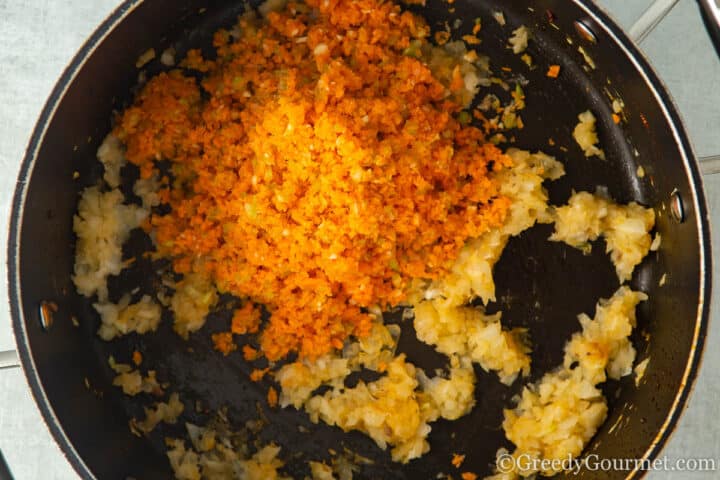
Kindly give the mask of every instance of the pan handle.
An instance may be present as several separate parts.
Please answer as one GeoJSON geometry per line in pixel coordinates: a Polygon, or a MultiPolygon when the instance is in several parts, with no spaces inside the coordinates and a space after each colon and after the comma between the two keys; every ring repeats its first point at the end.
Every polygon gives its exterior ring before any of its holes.
{"type": "Polygon", "coordinates": [[[13,480],[13,477],[7,464],[3,456],[1,450],[0,453],[0,480],[13,480]]]}
{"type": "MultiPolygon", "coordinates": [[[[4,351],[0,353],[0,370],[7,368],[11,368],[19,366],[19,362],[17,352],[13,351],[4,351]]],[[[13,480],[13,477],[1,451],[0,452],[0,480],[13,480]]]]}
{"type": "MultiPolygon", "coordinates": [[[[655,0],[634,23],[628,31],[629,37],[638,44],[642,43],[645,39],[662,21],[680,0],[655,0]]],[[[720,0],[698,0],[703,20],[709,35],[719,56],[720,56],[720,0]]],[[[701,172],[704,176],[720,174],[720,155],[711,156],[698,158],[701,172]]]]}
{"type": "MultiPolygon", "coordinates": [[[[17,352],[13,350],[8,351],[0,351],[0,370],[11,368],[19,367],[20,365],[19,358],[17,352]]],[[[1,476],[0,480],[2,480],[1,476]]]]}
{"type": "Polygon", "coordinates": [[[697,0],[700,6],[703,19],[706,27],[715,47],[717,53],[720,55],[720,0],[697,0]]]}
{"type": "Polygon", "coordinates": [[[628,32],[629,37],[638,44],[641,44],[645,39],[663,20],[667,15],[675,6],[679,0],[655,0],[631,26],[628,32]]]}
{"type": "MultiPolygon", "coordinates": [[[[665,17],[675,6],[679,0],[654,0],[653,2],[634,23],[630,28],[628,32],[629,36],[638,44],[642,43],[645,38],[660,24],[665,17]]],[[[697,0],[706,29],[715,47],[717,53],[720,55],[720,0],[697,0]]]]}
{"type": "Polygon", "coordinates": [[[716,156],[699,157],[698,161],[702,175],[705,176],[719,174],[720,172],[720,155],[714,155],[716,156]]]}

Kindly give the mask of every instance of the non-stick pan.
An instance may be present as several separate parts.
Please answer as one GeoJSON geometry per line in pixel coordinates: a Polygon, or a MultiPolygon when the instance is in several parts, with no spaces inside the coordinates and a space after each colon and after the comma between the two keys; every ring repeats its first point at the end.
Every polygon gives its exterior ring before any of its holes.
{"type": "MultiPolygon", "coordinates": [[[[304,460],[328,459],[328,449],[353,451],[371,460],[356,477],[376,479],[425,479],[450,470],[450,457],[456,452],[467,454],[463,469],[482,475],[490,472],[498,447],[512,448],[501,431],[502,411],[527,381],[535,380],[561,362],[563,345],[578,327],[577,313],[593,313],[597,299],[610,296],[619,284],[600,239],[588,257],[564,244],[547,241],[552,227],[538,226],[511,241],[495,269],[498,301],[489,308],[503,311],[504,325],[529,327],[533,346],[533,375],[508,387],[478,368],[477,404],[472,413],[458,421],[433,423],[429,454],[404,466],[396,464],[366,436],[311,422],[300,411],[267,408],[264,400],[268,385],[248,381],[249,367],[237,353],[225,358],[211,348],[210,334],[227,328],[227,314],[213,314],[205,328],[185,342],[172,332],[167,319],[156,334],[103,342],[96,335],[99,320],[88,300],[77,295],[70,279],[75,255],[72,221],[80,191],[100,179],[102,171],[94,156],[98,146],[111,127],[113,113],[129,103],[140,73],[134,65],[138,56],[153,46],[158,53],[173,45],[181,56],[190,47],[203,47],[209,54],[212,31],[231,24],[244,7],[241,1],[199,0],[131,0],[124,3],[93,35],[61,78],[41,116],[24,159],[14,200],[8,252],[11,308],[19,355],[36,402],[62,451],[82,478],[123,479],[160,479],[173,477],[164,452],[164,437],[182,435],[182,425],[158,427],[147,439],[131,435],[128,418],[142,415],[143,401],[124,396],[110,384],[114,375],[107,365],[109,355],[124,361],[135,348],[144,352],[145,360],[187,405],[182,420],[203,425],[223,406],[234,427],[261,416],[269,422],[258,436],[281,445],[287,473],[299,479],[308,473],[304,460]],[[51,322],[39,314],[44,301],[58,305],[51,322]]],[[[461,20],[458,36],[469,32],[476,17],[483,18],[481,51],[490,55],[494,71],[513,82],[526,80],[527,109],[522,112],[525,128],[514,135],[515,146],[552,153],[565,164],[567,176],[548,185],[553,205],[565,202],[573,190],[593,190],[602,184],[618,202],[636,201],[655,208],[662,247],[636,270],[631,287],[647,292],[650,298],[638,308],[639,322],[633,338],[640,359],[651,358],[644,380],[638,388],[630,377],[603,385],[610,407],[609,417],[585,451],[603,458],[655,458],[675,426],[697,371],[707,325],[711,263],[707,213],[697,164],[675,107],[654,72],[627,36],[601,11],[588,0],[456,0],[452,14],[446,1],[429,0],[425,7],[414,7],[435,27],[461,20]],[[589,108],[595,113],[607,161],[585,157],[570,136],[579,113],[589,108]],[[534,32],[528,51],[539,67],[532,71],[506,47],[509,33],[521,24],[534,32]],[[623,100],[625,121],[614,124],[611,103],[616,97],[623,100]],[[555,80],[544,75],[548,64],[561,64],[562,75],[555,80]],[[508,25],[502,26],[491,18],[494,11],[503,11],[508,25]],[[579,48],[593,60],[591,67],[579,48]]],[[[138,261],[133,268],[110,282],[112,296],[135,288],[152,292],[156,281],[149,262],[138,261]]],[[[439,354],[414,340],[411,326],[404,323],[400,346],[418,366],[431,370],[441,365],[439,354]]],[[[586,478],[634,478],[640,471],[583,472],[586,478]]],[[[147,238],[135,234],[125,252],[129,256],[151,246],[147,238]]],[[[164,68],[157,60],[145,67],[145,75],[153,75],[164,68]]],[[[390,321],[402,322],[397,313],[389,315],[390,321]]]]}

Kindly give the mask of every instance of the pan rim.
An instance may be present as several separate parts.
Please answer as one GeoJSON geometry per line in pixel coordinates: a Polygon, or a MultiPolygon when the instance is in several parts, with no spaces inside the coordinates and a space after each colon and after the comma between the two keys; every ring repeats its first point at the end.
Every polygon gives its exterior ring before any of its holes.
{"type": "Polygon", "coordinates": [[[12,329],[20,363],[33,397],[45,424],[63,454],[78,475],[84,480],[92,480],[97,478],[86,463],[64,431],[51,403],[45,393],[29,344],[22,307],[22,295],[20,277],[20,239],[22,231],[22,220],[27,190],[39,151],[53,117],[65,94],[86,62],[107,36],[111,34],[115,27],[134,11],[145,0],[126,0],[112,11],[83,44],[66,67],[53,88],[34,127],[20,167],[12,202],[7,252],[8,290],[12,329]]]}
{"type": "MultiPolygon", "coordinates": [[[[573,0],[595,23],[601,27],[622,50],[643,78],[647,86],[657,101],[664,116],[668,122],[674,138],[681,154],[683,166],[690,181],[690,192],[697,222],[700,260],[698,314],[696,318],[693,340],[680,384],[664,422],[640,460],[647,460],[651,462],[656,459],[676,429],[690,395],[694,389],[701,364],[710,317],[710,305],[712,286],[712,247],[710,225],[703,183],[696,154],[688,137],[680,112],[667,87],[655,71],[646,57],[627,35],[602,8],[587,0],[573,0]]],[[[636,469],[627,473],[626,480],[639,479],[645,476],[649,471],[636,469]]]]}
{"type": "MultiPolygon", "coordinates": [[[[74,56],[53,88],[33,130],[21,164],[12,203],[7,249],[8,291],[12,326],[17,349],[26,380],[47,427],[66,458],[82,479],[96,478],[65,433],[44,390],[30,348],[22,306],[22,295],[20,277],[20,241],[25,200],[30,179],[46,133],[57,109],[81,69],[97,48],[114,29],[145,0],[125,0],[97,28],[74,56]]],[[[589,0],[571,0],[618,45],[641,75],[656,100],[676,142],[688,178],[698,232],[700,277],[699,282],[699,299],[693,339],[681,383],[663,424],[641,459],[652,461],[658,456],[677,426],[689,397],[695,385],[702,358],[709,321],[712,275],[712,249],[706,199],[697,160],[677,107],[666,87],[643,54],[608,14],[589,0]]],[[[647,471],[635,470],[627,473],[626,480],[644,477],[647,471]]]]}

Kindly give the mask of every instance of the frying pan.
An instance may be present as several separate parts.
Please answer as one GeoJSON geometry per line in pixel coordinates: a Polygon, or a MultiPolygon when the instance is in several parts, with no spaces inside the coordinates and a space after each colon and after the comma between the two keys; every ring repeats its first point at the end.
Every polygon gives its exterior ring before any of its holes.
{"type": "MultiPolygon", "coordinates": [[[[172,332],[167,317],[157,333],[143,336],[130,335],[109,343],[95,336],[99,321],[88,300],[77,295],[71,280],[74,257],[72,222],[80,190],[99,181],[103,169],[94,158],[98,145],[111,127],[113,113],[129,103],[138,78],[135,60],[151,46],[159,53],[171,45],[181,54],[189,48],[201,47],[209,54],[212,31],[231,24],[244,8],[242,2],[214,0],[128,0],[106,20],[79,53],[56,86],[40,118],[23,162],[13,205],[8,252],[11,310],[18,353],[33,394],[54,438],[78,474],[84,479],[173,478],[164,450],[164,437],[181,436],[184,421],[202,425],[212,419],[212,412],[224,407],[233,427],[260,416],[268,420],[259,440],[281,445],[287,473],[299,479],[308,473],[304,461],[328,459],[328,449],[353,451],[371,460],[355,478],[386,479],[424,479],[449,471],[452,453],[467,454],[463,468],[481,475],[490,473],[498,447],[512,448],[501,431],[502,413],[527,381],[534,381],[561,362],[563,345],[578,328],[577,313],[593,313],[597,299],[609,297],[619,285],[600,239],[588,256],[561,243],[547,242],[552,227],[538,226],[511,240],[495,270],[498,301],[488,308],[502,311],[505,327],[527,326],[532,338],[533,375],[508,387],[477,368],[477,405],[470,414],[455,422],[440,421],[432,425],[429,454],[404,466],[396,464],[366,436],[311,422],[296,410],[268,409],[264,400],[268,385],[248,381],[250,367],[235,353],[225,358],[211,348],[210,334],[227,329],[228,314],[212,314],[205,327],[185,342],[172,332]],[[147,364],[179,394],[187,407],[179,425],[158,427],[148,438],[137,438],[129,432],[128,418],[141,416],[145,399],[126,397],[110,384],[114,375],[106,363],[110,355],[124,362],[135,348],[143,352],[147,364]],[[58,307],[51,323],[39,315],[42,302],[54,302],[58,307]]],[[[425,7],[413,7],[434,27],[461,19],[458,36],[469,32],[476,17],[483,18],[481,51],[490,55],[494,71],[512,81],[526,81],[527,108],[522,112],[525,128],[515,133],[515,146],[552,153],[566,165],[567,177],[548,185],[552,204],[563,204],[574,190],[592,190],[603,184],[618,202],[636,201],[655,208],[663,247],[637,268],[630,286],[648,293],[650,298],[638,307],[638,326],[632,337],[640,359],[651,358],[644,380],[637,388],[631,377],[602,385],[610,406],[609,417],[585,450],[602,458],[655,458],[676,424],[698,368],[707,325],[711,262],[707,213],[698,167],[675,107],[652,69],[625,34],[601,11],[588,0],[456,0],[451,14],[445,1],[429,0],[425,7]],[[570,136],[579,113],[589,108],[595,112],[606,161],[585,157],[570,136]],[[528,51],[540,67],[532,71],[505,46],[510,31],[523,23],[534,32],[528,51]],[[616,124],[611,120],[611,97],[624,100],[626,121],[616,124]],[[544,76],[548,64],[561,64],[562,74],[557,80],[544,76]],[[494,11],[503,11],[508,24],[503,27],[491,19],[494,11]],[[597,66],[592,69],[578,51],[581,46],[597,66]],[[641,165],[646,173],[642,179],[635,174],[641,165]]],[[[399,312],[390,312],[387,320],[403,324],[399,348],[417,365],[430,371],[443,365],[443,358],[415,339],[410,325],[401,321],[399,312]]],[[[152,293],[157,281],[150,262],[140,261],[110,283],[111,299],[136,287],[152,293]]],[[[643,471],[581,472],[587,478],[637,478],[643,471]]],[[[128,257],[150,248],[149,239],[137,233],[124,250],[128,257]]],[[[145,68],[149,76],[165,68],[156,60],[145,68]]]]}

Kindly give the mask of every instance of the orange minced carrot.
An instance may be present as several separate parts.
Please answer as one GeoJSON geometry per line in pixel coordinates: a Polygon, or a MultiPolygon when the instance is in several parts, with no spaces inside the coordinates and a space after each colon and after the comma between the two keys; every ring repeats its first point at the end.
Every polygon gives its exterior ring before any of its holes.
{"type": "Polygon", "coordinates": [[[549,67],[546,75],[551,78],[556,78],[559,76],[560,70],[560,65],[550,65],[549,67]]]}
{"type": "Polygon", "coordinates": [[[269,368],[265,368],[263,369],[255,369],[251,372],[250,376],[250,380],[254,382],[258,382],[263,379],[265,375],[269,372],[269,368]]]}
{"type": "Polygon", "coordinates": [[[255,333],[258,331],[260,324],[260,311],[255,308],[253,304],[248,302],[241,308],[236,310],[233,316],[231,329],[232,333],[240,335],[248,333],[255,333]]]}
{"type": "Polygon", "coordinates": [[[122,266],[123,264],[123,268],[127,268],[134,264],[137,260],[137,257],[133,256],[123,261],[122,266]]]}
{"type": "Polygon", "coordinates": [[[449,88],[453,92],[457,92],[461,90],[465,86],[464,79],[461,72],[460,66],[456,65],[453,70],[452,75],[451,83],[449,88]]]}
{"type": "MultiPolygon", "coordinates": [[[[377,305],[383,308],[405,301],[413,278],[435,279],[447,273],[466,241],[502,224],[510,207],[492,173],[512,165],[510,158],[486,140],[484,131],[456,119],[462,107],[446,92],[464,89],[464,75],[456,67],[450,80],[439,80],[420,57],[429,41],[430,29],[424,20],[392,2],[377,0],[307,0],[302,6],[270,13],[264,21],[248,14],[239,19],[239,38],[221,29],[214,37],[215,60],[206,60],[200,51],[192,50],[180,65],[203,73],[201,81],[179,69],[150,78],[128,108],[118,116],[114,132],[125,145],[127,161],[139,167],[142,179],[161,174],[157,160],[168,161],[174,174],[162,191],[170,211],[151,212],[149,222],[161,256],[172,260],[175,273],[205,275],[220,291],[250,300],[233,318],[232,333],[258,333],[262,354],[274,362],[294,352],[312,359],[341,347],[350,336],[363,337],[369,333],[373,320],[366,308],[377,305]],[[265,305],[271,316],[263,326],[251,303],[265,305]]],[[[224,335],[219,345],[229,346],[224,335]]]]}
{"type": "Polygon", "coordinates": [[[237,349],[237,345],[233,342],[233,336],[231,332],[222,332],[220,333],[216,333],[211,336],[214,346],[214,348],[222,353],[226,356],[233,351],[237,349]]]}
{"type": "Polygon", "coordinates": [[[452,460],[451,461],[452,465],[456,468],[460,468],[465,459],[465,455],[457,454],[453,454],[452,460]]]}
{"type": "Polygon", "coordinates": [[[270,387],[267,394],[267,399],[269,406],[273,408],[277,406],[278,402],[278,394],[275,388],[274,387],[270,387]]]}
{"type": "Polygon", "coordinates": [[[451,36],[450,32],[446,31],[437,31],[434,35],[435,42],[439,45],[443,45],[446,44],[449,40],[451,36]]]}
{"type": "Polygon", "coordinates": [[[253,347],[249,345],[244,345],[242,348],[243,356],[246,361],[253,361],[257,359],[259,355],[259,352],[253,347]]]}
{"type": "Polygon", "coordinates": [[[137,366],[140,366],[142,362],[143,358],[142,353],[136,350],[132,352],[132,359],[133,363],[137,366]]]}
{"type": "Polygon", "coordinates": [[[649,128],[649,124],[647,119],[645,115],[642,113],[639,114],[642,123],[645,128],[649,128]]]}
{"type": "Polygon", "coordinates": [[[615,113],[613,113],[612,116],[613,121],[615,124],[619,124],[621,119],[619,115],[615,113]]]}
{"type": "Polygon", "coordinates": [[[462,480],[476,480],[478,477],[475,473],[469,472],[463,472],[461,475],[462,480]]]}
{"type": "Polygon", "coordinates": [[[141,222],[139,226],[143,231],[147,233],[151,231],[152,230],[152,226],[148,218],[146,218],[141,222]]]}

